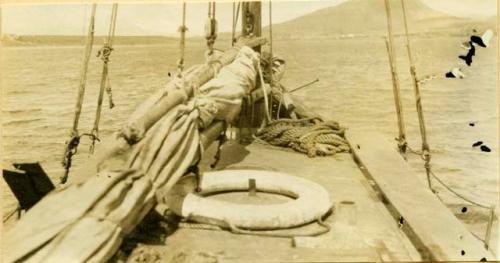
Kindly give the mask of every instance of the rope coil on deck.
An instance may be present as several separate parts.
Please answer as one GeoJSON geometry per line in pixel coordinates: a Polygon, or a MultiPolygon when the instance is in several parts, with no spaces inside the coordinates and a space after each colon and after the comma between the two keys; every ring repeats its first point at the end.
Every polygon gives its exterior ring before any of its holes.
{"type": "Polygon", "coordinates": [[[311,118],[309,119],[294,120],[290,119],[279,119],[271,122],[268,126],[257,132],[256,136],[272,145],[279,146],[289,147],[299,152],[307,154],[310,158],[319,155],[332,155],[341,152],[348,152],[350,149],[347,141],[343,138],[345,129],[336,122],[331,121],[323,122],[317,119],[311,118]]]}

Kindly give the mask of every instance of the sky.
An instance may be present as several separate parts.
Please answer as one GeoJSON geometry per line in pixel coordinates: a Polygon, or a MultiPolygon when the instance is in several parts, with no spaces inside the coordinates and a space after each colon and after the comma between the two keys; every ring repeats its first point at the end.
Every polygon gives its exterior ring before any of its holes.
{"type": "MultiPolygon", "coordinates": [[[[47,4],[43,5],[25,4],[2,4],[2,34],[33,35],[85,35],[90,13],[90,4],[47,4]]],[[[181,22],[182,4],[178,3],[155,3],[141,4],[123,3],[119,5],[118,11],[116,35],[157,35],[174,36],[178,35],[177,30],[181,22]]],[[[420,0],[432,8],[456,16],[481,18],[496,15],[496,0],[420,0]]],[[[272,5],[273,15],[273,23],[280,23],[326,7],[333,6],[349,0],[323,0],[321,1],[273,1],[272,5]]],[[[188,36],[198,36],[203,34],[204,22],[207,16],[207,3],[187,3],[187,18],[188,36]]],[[[231,31],[232,17],[232,3],[217,3],[216,15],[219,25],[219,32],[231,31]]],[[[99,4],[97,8],[96,21],[96,35],[103,35],[107,33],[111,8],[111,4],[99,4]]],[[[269,25],[268,9],[269,11],[269,2],[263,2],[263,25],[269,25]]]]}

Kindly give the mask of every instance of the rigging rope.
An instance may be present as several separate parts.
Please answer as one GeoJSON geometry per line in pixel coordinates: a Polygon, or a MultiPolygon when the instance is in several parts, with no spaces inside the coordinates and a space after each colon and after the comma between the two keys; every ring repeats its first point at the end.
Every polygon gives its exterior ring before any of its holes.
{"type": "Polygon", "coordinates": [[[209,58],[213,55],[214,45],[215,41],[217,37],[217,32],[218,28],[217,21],[215,18],[216,10],[216,3],[214,2],[209,2],[208,5],[208,18],[206,22],[205,29],[205,37],[207,42],[208,54],[208,58],[209,58]]]}
{"type": "Polygon", "coordinates": [[[92,4],[91,15],[88,29],[87,38],[85,46],[83,64],[81,69],[79,86],[76,104],[75,107],[75,113],[72,128],[70,132],[70,138],[66,142],[65,149],[62,161],[62,165],[64,168],[64,173],[60,179],[61,183],[65,183],[67,179],[71,165],[72,157],[77,152],[77,148],[79,144],[80,138],[78,131],[78,126],[82,108],[86,85],[87,74],[90,57],[94,40],[95,24],[96,4],[92,4]]]}
{"type": "MultiPolygon", "coordinates": [[[[458,198],[472,205],[485,209],[489,210],[489,214],[490,213],[486,230],[484,239],[482,239],[475,234],[471,232],[473,235],[484,243],[486,248],[488,248],[492,225],[495,218],[495,205],[486,205],[472,200],[464,195],[459,193],[449,186],[443,181],[430,169],[430,173],[433,178],[447,190],[452,194],[458,198]]],[[[412,148],[408,146],[408,150],[412,153],[421,156],[423,160],[425,160],[423,156],[422,152],[413,150],[412,148]]],[[[437,191],[433,191],[436,196],[443,202],[437,191]]]]}
{"type": "Polygon", "coordinates": [[[241,1],[240,3],[239,1],[235,11],[235,7],[236,3],[234,1],[233,3],[233,16],[232,33],[232,45],[233,47],[236,42],[236,38],[235,36],[236,32],[236,28],[238,21],[239,17],[239,13],[241,5],[241,1]]]}
{"type": "Polygon", "coordinates": [[[90,133],[91,135],[91,143],[89,151],[91,153],[93,153],[95,145],[95,141],[99,141],[99,134],[98,136],[100,118],[101,116],[103,96],[106,88],[106,84],[108,80],[108,68],[109,58],[113,49],[112,47],[115,34],[116,21],[118,4],[114,3],[112,7],[111,19],[110,24],[108,35],[106,41],[101,49],[96,56],[100,57],[103,62],[103,66],[100,87],[94,124],[92,129],[90,133]]]}
{"type": "Polygon", "coordinates": [[[420,92],[419,83],[416,74],[416,70],[411,51],[408,26],[406,7],[404,1],[405,0],[401,0],[404,22],[406,41],[406,46],[408,57],[410,64],[410,71],[412,79],[414,90],[416,103],[416,107],[418,116],[420,132],[422,141],[422,155],[425,161],[424,166],[426,170],[427,182],[429,187],[431,191],[434,191],[432,187],[430,176],[431,171],[430,162],[431,158],[430,149],[427,139],[425,123],[423,112],[422,104],[422,100],[420,92]]]}
{"type": "MultiPolygon", "coordinates": [[[[482,204],[474,201],[457,192],[446,184],[432,171],[430,163],[431,158],[430,149],[427,140],[426,130],[424,118],[420,91],[419,86],[427,81],[437,77],[433,75],[421,80],[418,80],[416,74],[416,68],[413,59],[410,45],[408,25],[406,8],[404,0],[401,0],[401,4],[403,13],[406,42],[406,46],[408,57],[410,64],[410,71],[414,88],[419,125],[420,132],[422,140],[422,151],[416,151],[410,148],[404,140],[405,145],[409,152],[419,155],[424,161],[424,166],[426,170],[426,174],[428,186],[433,193],[442,201],[442,200],[437,191],[432,188],[431,177],[433,178],[452,194],[470,204],[490,211],[490,216],[487,227],[484,240],[481,239],[474,234],[476,237],[484,242],[486,248],[488,248],[491,231],[491,229],[495,215],[495,207],[482,204]]],[[[386,11],[387,13],[389,37],[389,42],[386,40],[387,49],[391,63],[391,69],[393,72],[393,85],[399,84],[394,81],[396,71],[393,66],[394,56],[394,50],[392,44],[392,27],[390,17],[390,5],[388,0],[385,0],[386,11]]],[[[395,92],[396,106],[398,114],[398,124],[401,125],[402,119],[399,115],[400,100],[396,99],[396,89],[394,89],[395,92]]],[[[400,136],[402,130],[400,125],[400,136]]],[[[401,143],[401,135],[399,139],[401,143]]]]}
{"type": "Polygon", "coordinates": [[[393,85],[393,92],[396,110],[398,121],[398,129],[399,133],[398,140],[398,146],[400,153],[405,154],[407,146],[406,137],[404,118],[402,105],[400,91],[400,85],[395,60],[396,62],[396,55],[394,47],[394,43],[392,25],[392,18],[390,4],[388,0],[384,0],[387,20],[388,36],[385,41],[390,63],[391,73],[393,85]]]}
{"type": "MultiPolygon", "coordinates": [[[[473,205],[486,209],[490,209],[492,207],[491,206],[479,203],[468,198],[461,194],[457,192],[441,180],[431,169],[430,174],[431,172],[432,177],[438,182],[446,189],[457,197],[473,205]]],[[[419,151],[413,150],[409,145],[408,148],[409,152],[420,156],[423,160],[423,155],[421,151],[419,151]]]]}
{"type": "Polygon", "coordinates": [[[270,123],[271,119],[269,108],[269,102],[267,90],[263,77],[263,73],[261,67],[261,62],[259,62],[258,64],[257,62],[258,71],[262,89],[264,94],[265,109],[266,115],[266,119],[268,123],[269,121],[270,123]]]}
{"type": "Polygon", "coordinates": [[[231,34],[232,32],[231,39],[231,45],[234,46],[235,38],[235,18],[236,6],[236,2],[233,2],[232,5],[232,29],[231,34]]]}
{"type": "MultiPolygon", "coordinates": [[[[271,102],[269,106],[269,111],[272,112],[272,107],[273,89],[274,85],[273,80],[274,79],[273,74],[273,47],[272,28],[272,2],[273,1],[269,0],[269,30],[270,50],[270,62],[268,66],[269,74],[270,77],[269,80],[270,85],[271,89],[270,94],[271,102]]],[[[272,119],[272,114],[271,117],[272,119]]]]}
{"type": "Polygon", "coordinates": [[[186,26],[186,2],[183,2],[182,11],[183,9],[182,16],[182,24],[179,28],[178,31],[179,31],[181,35],[180,42],[180,54],[181,52],[180,58],[177,64],[178,68],[178,75],[180,78],[184,69],[185,43],[185,35],[187,30],[188,30],[186,26]]]}

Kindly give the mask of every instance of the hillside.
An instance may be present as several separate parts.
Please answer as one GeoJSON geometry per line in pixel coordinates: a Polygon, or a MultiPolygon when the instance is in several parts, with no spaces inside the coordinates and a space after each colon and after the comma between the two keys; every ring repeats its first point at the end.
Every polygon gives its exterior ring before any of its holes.
{"type": "MultiPolygon", "coordinates": [[[[273,25],[273,37],[278,38],[293,39],[327,37],[338,37],[342,38],[383,36],[387,34],[386,12],[383,0],[351,0],[338,5],[327,8],[281,23],[273,25]]],[[[455,17],[435,10],[424,4],[419,0],[405,0],[408,13],[409,30],[411,34],[440,35],[468,35],[475,29],[482,32],[488,28],[496,29],[496,17],[492,17],[485,20],[477,20],[455,17]]],[[[3,46],[72,45],[81,45],[85,42],[83,36],[22,36],[4,35],[1,41],[3,46]]],[[[119,45],[147,45],[164,44],[171,41],[178,41],[176,37],[154,36],[117,36],[115,42],[119,45]]],[[[394,30],[396,35],[404,33],[401,0],[390,0],[391,4],[394,30]]],[[[219,34],[218,41],[228,41],[231,34],[226,31],[219,34]]],[[[96,37],[95,43],[100,44],[104,42],[104,37],[96,37]]],[[[187,41],[204,41],[199,37],[192,37],[187,41]]],[[[268,27],[263,29],[263,35],[268,35],[268,27]]]]}
{"type": "MultiPolygon", "coordinates": [[[[338,36],[340,35],[349,36],[374,36],[385,35],[387,31],[386,11],[383,0],[350,0],[339,5],[319,10],[301,17],[279,24],[273,26],[273,34],[279,37],[292,38],[338,36]]],[[[432,9],[418,0],[405,0],[407,11],[409,27],[410,33],[427,34],[467,34],[471,32],[473,28],[482,31],[487,28],[495,28],[496,22],[496,17],[481,21],[455,17],[432,9]]],[[[402,8],[400,0],[390,0],[393,20],[393,27],[396,34],[400,34],[404,33],[402,8]]],[[[267,28],[263,31],[267,32],[267,28]]]]}

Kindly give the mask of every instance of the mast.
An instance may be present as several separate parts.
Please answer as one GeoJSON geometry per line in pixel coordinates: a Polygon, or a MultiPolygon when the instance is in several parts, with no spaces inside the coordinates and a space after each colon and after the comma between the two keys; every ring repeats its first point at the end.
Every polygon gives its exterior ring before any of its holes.
{"type": "Polygon", "coordinates": [[[392,78],[393,86],[393,90],[396,110],[398,121],[398,128],[399,132],[398,141],[398,148],[402,154],[406,153],[407,144],[406,139],[406,135],[402,105],[400,91],[400,85],[397,70],[396,57],[396,53],[394,49],[394,44],[392,24],[392,18],[390,4],[389,0],[385,0],[385,4],[387,20],[388,36],[386,40],[385,40],[389,58],[392,78]]]}
{"type": "MultiPolygon", "coordinates": [[[[260,101],[255,102],[250,99],[245,99],[245,101],[242,105],[240,120],[238,124],[240,142],[245,143],[251,142],[253,139],[253,135],[256,130],[264,121],[266,109],[265,104],[260,101]]],[[[242,28],[241,32],[243,37],[260,37],[262,32],[261,17],[261,1],[253,1],[251,2],[242,2],[241,7],[241,24],[242,28]]],[[[260,45],[253,48],[256,52],[261,52],[261,48],[260,45]]]]}
{"type": "MultiPolygon", "coordinates": [[[[242,2],[242,36],[249,36],[260,37],[262,32],[261,15],[261,1],[255,1],[251,2],[242,2]]],[[[260,53],[261,49],[259,45],[255,50],[260,53]]]]}

